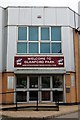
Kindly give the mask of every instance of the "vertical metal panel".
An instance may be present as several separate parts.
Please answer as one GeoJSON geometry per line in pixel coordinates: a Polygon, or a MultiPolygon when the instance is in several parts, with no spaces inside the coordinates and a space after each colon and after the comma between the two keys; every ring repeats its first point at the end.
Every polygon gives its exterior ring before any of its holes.
{"type": "Polygon", "coordinates": [[[44,8],[45,12],[44,10],[45,20],[45,25],[56,25],[57,20],[56,17],[57,19],[56,14],[56,8],[44,8]]]}
{"type": "Polygon", "coordinates": [[[44,8],[32,8],[32,25],[44,25],[44,12],[43,14],[44,9],[43,11],[44,8]]]}
{"type": "Polygon", "coordinates": [[[69,28],[69,39],[70,37],[69,41],[70,53],[70,63],[71,67],[70,65],[71,69],[70,67],[71,71],[75,71],[74,58],[74,44],[73,40],[74,42],[73,37],[73,29],[71,28],[69,28]]]}
{"type": "Polygon", "coordinates": [[[75,27],[74,20],[74,12],[72,10],[68,9],[68,25],[72,27],[75,27]]]}
{"type": "Polygon", "coordinates": [[[16,53],[16,44],[17,46],[16,42],[17,38],[16,31],[16,25],[15,27],[11,26],[9,26],[8,29],[8,34],[7,47],[7,71],[13,71],[14,65],[14,56],[16,53]]]}
{"type": "Polygon", "coordinates": [[[15,25],[19,24],[19,8],[8,8],[8,25],[15,25]]]}
{"type": "Polygon", "coordinates": [[[73,37],[73,29],[68,27],[63,27],[62,30],[62,51],[64,55],[64,59],[66,70],[67,71],[74,71],[72,72],[76,71],[74,69],[74,50],[73,37]]]}
{"type": "Polygon", "coordinates": [[[78,16],[79,18],[78,14],[75,13],[75,21],[74,21],[76,26],[74,27],[78,28],[78,16]]]}
{"type": "Polygon", "coordinates": [[[69,35],[68,29],[70,29],[66,27],[62,27],[62,52],[64,55],[64,61],[66,69],[68,72],[70,65],[70,57],[69,53],[70,55],[69,50],[69,45],[68,47],[69,43],[68,45],[69,37],[68,33],[69,35]]]}
{"type": "Polygon", "coordinates": [[[20,14],[19,19],[19,25],[31,25],[31,8],[20,8],[20,9],[19,13],[20,11],[19,16],[20,14]]]}
{"type": "Polygon", "coordinates": [[[3,41],[2,52],[3,50],[2,55],[2,66],[4,72],[6,69],[6,59],[7,55],[6,57],[7,53],[7,27],[4,27],[3,34],[3,41]]]}
{"type": "Polygon", "coordinates": [[[67,12],[68,8],[56,8],[57,12],[57,25],[67,25],[69,23],[67,21],[68,17],[67,12]]]}
{"type": "MultiPolygon", "coordinates": [[[[80,16],[80,2],[78,2],[78,12],[80,16]]],[[[78,21],[78,25],[80,28],[80,17],[79,15],[78,21]]]]}
{"type": "Polygon", "coordinates": [[[3,40],[2,39],[2,26],[3,28],[2,23],[2,19],[3,15],[2,12],[3,10],[0,6],[0,72],[2,72],[2,54],[3,56],[2,51],[2,46],[3,48],[2,43],[3,40]]]}
{"type": "Polygon", "coordinates": [[[7,25],[7,16],[6,12],[7,14],[6,10],[5,10],[1,8],[0,9],[0,17],[1,15],[0,20],[0,57],[1,55],[0,60],[1,58],[0,63],[0,70],[5,71],[6,67],[6,51],[7,47],[6,49],[7,43],[7,30],[5,26],[7,25]]]}

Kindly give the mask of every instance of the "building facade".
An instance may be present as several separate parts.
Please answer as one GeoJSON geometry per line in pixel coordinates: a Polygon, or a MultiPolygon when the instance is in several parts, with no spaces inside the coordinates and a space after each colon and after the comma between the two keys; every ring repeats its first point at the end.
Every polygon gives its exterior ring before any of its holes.
{"type": "MultiPolygon", "coordinates": [[[[1,22],[0,29],[1,29],[0,33],[1,37],[0,43],[1,55],[0,62],[1,66],[0,67],[2,79],[1,78],[2,86],[2,92],[12,92],[16,91],[17,94],[17,102],[29,103],[34,102],[35,102],[38,97],[39,103],[48,102],[54,102],[55,100],[56,94],[56,90],[58,91],[59,95],[58,94],[59,100],[60,102],[65,103],[72,103],[79,102],[79,98],[78,94],[79,89],[78,85],[79,79],[79,51],[78,47],[79,37],[77,29],[78,27],[78,21],[79,15],[69,8],[67,7],[8,7],[6,8],[0,8],[0,13],[1,19],[0,17],[1,22]]],[[[16,93],[11,93],[13,94],[3,94],[2,97],[2,103],[15,103],[16,101],[16,93]]]]}

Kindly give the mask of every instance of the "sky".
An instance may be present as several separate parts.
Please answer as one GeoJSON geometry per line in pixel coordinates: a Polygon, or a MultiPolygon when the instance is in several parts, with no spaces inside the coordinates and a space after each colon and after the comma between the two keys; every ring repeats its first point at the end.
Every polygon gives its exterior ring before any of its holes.
{"type": "Polygon", "coordinates": [[[4,7],[11,6],[54,6],[52,7],[56,6],[57,8],[57,6],[64,7],[62,6],[66,7],[69,7],[76,12],[78,12],[78,3],[80,0],[0,0],[0,6],[4,7]]]}

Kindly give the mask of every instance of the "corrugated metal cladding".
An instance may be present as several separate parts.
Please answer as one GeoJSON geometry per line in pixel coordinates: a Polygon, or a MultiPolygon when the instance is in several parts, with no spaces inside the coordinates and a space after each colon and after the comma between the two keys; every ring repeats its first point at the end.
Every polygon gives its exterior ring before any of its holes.
{"type": "Polygon", "coordinates": [[[55,7],[51,8],[53,7],[49,8],[41,8],[43,7],[39,8],[38,7],[28,8],[15,8],[11,7],[13,8],[7,8],[8,12],[8,25],[53,25],[64,26],[68,25],[72,27],[78,27],[78,15],[74,12],[68,8],[53,8],[55,7]]]}

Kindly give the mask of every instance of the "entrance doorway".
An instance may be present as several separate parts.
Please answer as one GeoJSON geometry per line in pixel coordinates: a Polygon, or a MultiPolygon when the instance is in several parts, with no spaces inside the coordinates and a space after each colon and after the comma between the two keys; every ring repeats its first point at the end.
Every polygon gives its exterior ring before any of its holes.
{"type": "Polygon", "coordinates": [[[36,102],[38,98],[39,103],[44,102],[54,102],[55,100],[56,94],[56,90],[58,90],[58,93],[59,101],[62,102],[64,101],[65,92],[64,91],[64,75],[17,75],[16,85],[17,95],[17,101],[20,102],[28,102],[26,103],[32,102],[36,102]]]}

